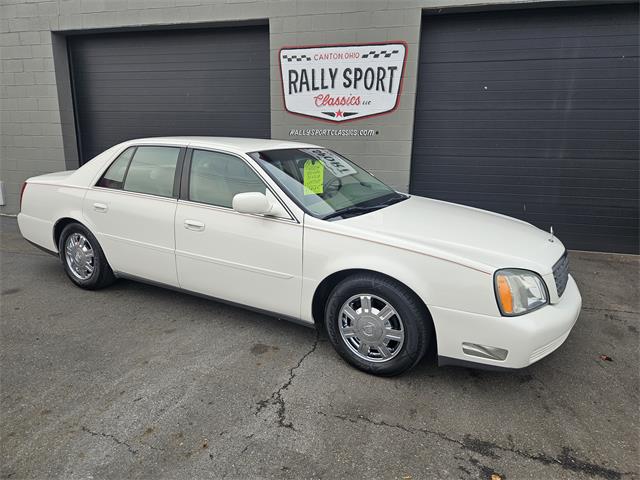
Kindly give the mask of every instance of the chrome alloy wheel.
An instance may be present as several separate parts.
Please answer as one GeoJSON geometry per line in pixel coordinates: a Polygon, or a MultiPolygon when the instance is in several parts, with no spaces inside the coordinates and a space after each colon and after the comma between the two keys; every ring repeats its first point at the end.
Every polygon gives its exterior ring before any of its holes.
{"type": "Polygon", "coordinates": [[[343,340],[351,351],[359,357],[370,362],[386,362],[395,357],[400,351],[404,342],[404,327],[400,316],[389,302],[377,296],[368,294],[359,294],[351,297],[344,303],[339,312],[339,330],[343,340]]]}
{"type": "Polygon", "coordinates": [[[93,248],[85,236],[76,232],[68,236],[65,246],[65,258],[67,265],[74,276],[81,280],[86,280],[90,278],[94,271],[95,267],[95,260],[93,248]]]}

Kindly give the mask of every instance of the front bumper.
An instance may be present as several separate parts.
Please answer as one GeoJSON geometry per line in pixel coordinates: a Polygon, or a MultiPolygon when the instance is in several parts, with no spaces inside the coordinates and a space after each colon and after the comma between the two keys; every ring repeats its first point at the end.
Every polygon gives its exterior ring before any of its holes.
{"type": "Polygon", "coordinates": [[[573,278],[569,277],[565,292],[558,303],[549,305],[528,314],[516,317],[497,317],[470,313],[438,307],[430,307],[436,330],[438,347],[438,355],[442,364],[475,364],[480,367],[516,369],[526,367],[543,358],[558,348],[567,338],[579,315],[582,303],[581,295],[573,278]],[[496,360],[465,354],[462,347],[465,342],[509,350],[505,360],[496,360]]]}

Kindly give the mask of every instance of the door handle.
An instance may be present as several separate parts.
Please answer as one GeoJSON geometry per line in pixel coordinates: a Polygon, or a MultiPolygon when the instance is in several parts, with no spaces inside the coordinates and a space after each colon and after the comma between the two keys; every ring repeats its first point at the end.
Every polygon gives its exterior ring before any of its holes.
{"type": "Polygon", "coordinates": [[[195,231],[203,231],[205,228],[205,224],[202,222],[194,220],[185,220],[184,223],[185,228],[195,231]]]}
{"type": "Polygon", "coordinates": [[[105,204],[99,203],[94,203],[93,206],[93,208],[96,212],[103,213],[107,212],[108,208],[109,207],[105,204]]]}

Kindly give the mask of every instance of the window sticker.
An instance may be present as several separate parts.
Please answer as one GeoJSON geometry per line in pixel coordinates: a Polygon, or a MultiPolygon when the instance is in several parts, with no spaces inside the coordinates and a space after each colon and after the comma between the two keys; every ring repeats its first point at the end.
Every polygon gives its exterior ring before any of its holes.
{"type": "Polygon", "coordinates": [[[322,162],[317,160],[307,160],[304,165],[304,195],[321,194],[323,193],[324,173],[324,167],[322,162]]]}
{"type": "MultiPolygon", "coordinates": [[[[316,159],[321,161],[328,170],[336,177],[340,178],[348,175],[357,174],[356,170],[352,167],[336,154],[331,151],[326,149],[311,148],[309,149],[300,149],[304,152],[316,159]]],[[[306,169],[306,163],[305,165],[305,171],[306,169]]]]}

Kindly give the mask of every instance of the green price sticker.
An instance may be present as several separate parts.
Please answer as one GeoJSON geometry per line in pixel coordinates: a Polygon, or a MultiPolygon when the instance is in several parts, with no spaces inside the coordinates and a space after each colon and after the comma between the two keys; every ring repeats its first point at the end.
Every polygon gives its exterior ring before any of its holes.
{"type": "Polygon", "coordinates": [[[321,161],[313,160],[307,160],[304,165],[304,195],[320,194],[323,193],[323,185],[324,167],[321,161]]]}

